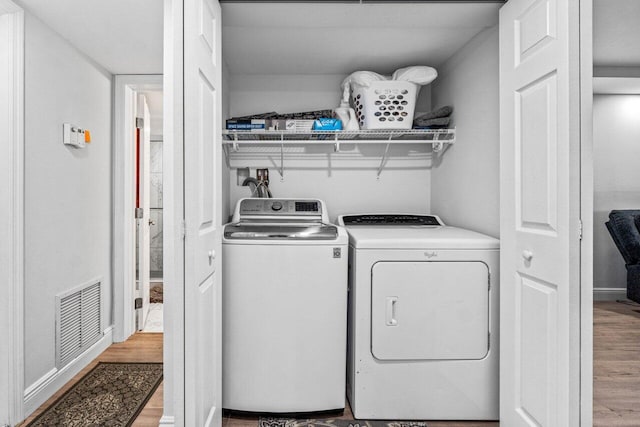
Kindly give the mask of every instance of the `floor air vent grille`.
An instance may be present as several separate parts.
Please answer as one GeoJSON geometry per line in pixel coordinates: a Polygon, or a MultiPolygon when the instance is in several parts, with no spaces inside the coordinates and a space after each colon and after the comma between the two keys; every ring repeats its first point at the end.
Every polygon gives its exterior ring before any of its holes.
{"type": "Polygon", "coordinates": [[[66,365],[100,339],[103,334],[101,310],[101,281],[93,281],[64,294],[58,295],[56,299],[56,367],[60,369],[66,365]]]}

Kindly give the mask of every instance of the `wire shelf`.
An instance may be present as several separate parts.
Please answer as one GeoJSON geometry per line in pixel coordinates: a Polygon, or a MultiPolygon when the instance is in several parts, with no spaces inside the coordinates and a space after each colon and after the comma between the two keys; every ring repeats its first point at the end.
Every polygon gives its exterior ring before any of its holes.
{"type": "Polygon", "coordinates": [[[259,147],[272,146],[280,146],[280,171],[281,179],[284,175],[284,147],[295,145],[301,146],[308,145],[320,146],[325,145],[333,145],[333,149],[336,153],[340,153],[342,144],[386,144],[377,173],[379,178],[389,154],[391,144],[430,144],[434,154],[441,154],[444,150],[444,146],[455,143],[455,129],[420,130],[412,129],[410,130],[370,130],[348,131],[309,131],[305,132],[293,131],[246,131],[226,130],[222,133],[226,159],[229,166],[229,159],[233,152],[237,153],[242,145],[252,151],[260,151],[259,147]]]}
{"type": "Polygon", "coordinates": [[[334,143],[338,142],[361,143],[370,143],[394,141],[406,143],[444,143],[451,144],[455,142],[455,129],[440,129],[436,130],[370,130],[348,131],[310,131],[306,132],[286,131],[237,131],[229,130],[223,131],[223,141],[228,144],[239,143],[256,143],[263,142],[303,144],[307,142],[315,143],[320,142],[334,143]]]}

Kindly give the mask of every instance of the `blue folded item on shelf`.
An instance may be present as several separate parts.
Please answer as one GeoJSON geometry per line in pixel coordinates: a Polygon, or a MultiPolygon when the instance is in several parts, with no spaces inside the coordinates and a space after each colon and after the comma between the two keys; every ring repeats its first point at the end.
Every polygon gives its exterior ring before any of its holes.
{"type": "Polygon", "coordinates": [[[342,122],[341,120],[334,118],[319,118],[314,121],[313,125],[312,130],[321,131],[334,131],[343,129],[342,122]]]}

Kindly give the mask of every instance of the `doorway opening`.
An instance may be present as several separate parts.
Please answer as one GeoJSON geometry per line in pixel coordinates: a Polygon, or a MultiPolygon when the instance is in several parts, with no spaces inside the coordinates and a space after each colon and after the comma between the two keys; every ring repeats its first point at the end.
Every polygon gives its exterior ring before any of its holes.
{"type": "Polygon", "coordinates": [[[163,269],[162,236],[162,139],[162,75],[116,75],[115,111],[116,142],[114,146],[114,275],[116,279],[114,305],[114,342],[122,342],[137,331],[142,331],[149,320],[148,331],[162,332],[162,313],[160,305],[151,310],[153,288],[154,301],[158,301],[163,269]]]}
{"type": "Polygon", "coordinates": [[[640,237],[637,226],[640,222],[640,170],[637,166],[637,160],[640,156],[640,121],[640,78],[618,78],[596,77],[594,83],[593,115],[594,175],[594,229],[593,233],[594,319],[594,425],[609,425],[622,420],[637,420],[640,416],[638,409],[640,398],[632,391],[640,376],[640,356],[633,349],[640,336],[640,298],[638,294],[640,262],[633,247],[640,247],[640,237]],[[623,401],[618,398],[622,394],[629,396],[623,401]]]}
{"type": "Polygon", "coordinates": [[[640,379],[640,356],[634,349],[640,339],[640,228],[640,171],[638,164],[640,152],[640,52],[635,46],[640,33],[636,24],[640,16],[640,4],[631,0],[616,1],[614,6],[603,0],[594,0],[593,5],[593,263],[593,355],[593,425],[636,424],[640,416],[640,397],[634,388],[640,379]]]}
{"type": "Polygon", "coordinates": [[[138,108],[136,120],[136,179],[134,191],[136,192],[136,288],[137,292],[136,317],[136,330],[143,332],[163,332],[163,199],[162,195],[163,173],[162,90],[146,90],[137,93],[138,108]]]}

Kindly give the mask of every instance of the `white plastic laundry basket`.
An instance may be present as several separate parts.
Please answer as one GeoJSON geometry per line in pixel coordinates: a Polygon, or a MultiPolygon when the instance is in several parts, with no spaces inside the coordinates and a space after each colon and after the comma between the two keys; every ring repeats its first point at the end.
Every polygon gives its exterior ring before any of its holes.
{"type": "Polygon", "coordinates": [[[412,125],[416,102],[420,86],[407,81],[372,81],[368,87],[352,84],[351,102],[357,116],[361,129],[411,129],[412,125]]]}

